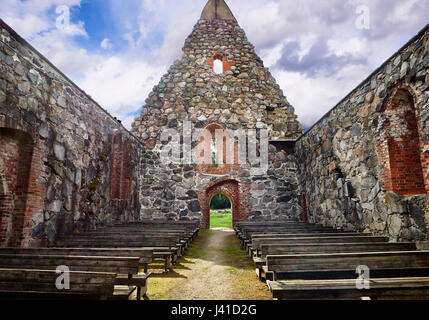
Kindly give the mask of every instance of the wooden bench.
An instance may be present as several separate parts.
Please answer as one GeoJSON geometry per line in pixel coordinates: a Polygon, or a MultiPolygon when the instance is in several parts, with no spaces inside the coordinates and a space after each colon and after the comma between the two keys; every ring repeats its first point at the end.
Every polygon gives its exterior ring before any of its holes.
{"type": "MultiPolygon", "coordinates": [[[[56,281],[59,275],[55,270],[50,270],[6,269],[0,268],[0,300],[51,299],[101,299],[101,300],[124,297],[121,293],[119,296],[117,291],[115,295],[115,284],[117,273],[80,272],[70,271],[70,290],[58,290],[56,286],[56,281]]],[[[122,293],[122,288],[118,290],[122,293]]]]}
{"type": "Polygon", "coordinates": [[[304,232],[315,232],[334,233],[345,232],[341,230],[336,230],[331,228],[327,228],[314,226],[303,226],[293,227],[273,226],[271,227],[258,227],[244,228],[238,232],[239,237],[247,237],[253,233],[277,233],[286,232],[284,233],[293,232],[297,233],[304,232]]]}
{"type": "Polygon", "coordinates": [[[236,232],[240,232],[247,228],[247,229],[254,228],[259,228],[280,227],[288,228],[307,227],[322,227],[318,225],[301,222],[287,221],[260,221],[258,222],[235,222],[235,226],[234,229],[236,232]]]}
{"type": "Polygon", "coordinates": [[[308,237],[312,235],[315,237],[318,236],[344,236],[351,235],[348,233],[336,233],[319,231],[309,230],[291,230],[287,231],[276,232],[274,236],[270,236],[274,232],[267,232],[265,237],[263,234],[265,233],[250,233],[244,236],[240,236],[238,237],[241,242],[242,248],[245,249],[252,243],[252,239],[254,234],[262,235],[254,238],[272,238],[291,237],[308,237]]]}
{"type": "MultiPolygon", "coordinates": [[[[140,222],[129,223],[125,225],[124,224],[118,225],[121,226],[127,226],[143,227],[147,229],[154,228],[160,229],[163,228],[165,229],[184,228],[189,232],[192,232],[193,236],[193,240],[199,232],[200,225],[199,221],[191,221],[193,222],[185,221],[172,221],[148,220],[144,220],[140,222]]],[[[115,225],[113,226],[119,226],[115,225]]]]}
{"type": "Polygon", "coordinates": [[[129,240],[125,239],[99,238],[96,239],[83,237],[79,237],[75,235],[75,237],[64,240],[64,242],[59,241],[55,244],[59,247],[82,248],[89,248],[93,247],[102,248],[136,248],[152,250],[154,258],[160,258],[164,259],[164,268],[167,273],[172,264],[176,262],[177,258],[181,253],[181,248],[172,245],[176,240],[168,237],[141,237],[138,239],[133,239],[129,240]]]}
{"type": "Polygon", "coordinates": [[[303,237],[329,237],[336,236],[334,237],[349,236],[373,236],[369,233],[361,233],[339,232],[335,233],[327,232],[329,233],[323,232],[304,232],[298,233],[291,231],[292,232],[278,233],[253,233],[249,234],[249,239],[244,240],[244,248],[247,248],[250,243],[251,246],[252,239],[267,238],[275,238],[296,237],[296,238],[303,237]]]}
{"type": "Polygon", "coordinates": [[[267,234],[265,235],[276,234],[275,238],[279,234],[291,235],[296,234],[315,234],[338,235],[349,235],[354,233],[344,232],[340,230],[329,229],[307,228],[292,228],[294,229],[278,228],[273,229],[262,229],[248,230],[238,233],[238,237],[242,243],[243,247],[252,239],[253,235],[260,235],[267,234]]]}
{"type": "Polygon", "coordinates": [[[165,247],[179,249],[176,253],[180,256],[183,250],[183,245],[181,244],[178,236],[166,235],[123,234],[118,234],[106,235],[104,234],[88,235],[84,234],[76,234],[69,238],[60,241],[64,242],[69,247],[73,247],[71,244],[78,243],[80,248],[82,244],[88,247],[96,247],[95,243],[105,243],[110,241],[113,245],[109,247],[117,247],[117,244],[121,244],[121,248],[123,243],[129,243],[130,245],[124,247],[165,247]]]}
{"type": "Polygon", "coordinates": [[[363,298],[378,299],[378,300],[387,299],[391,300],[398,299],[402,300],[407,299],[415,300],[418,299],[429,300],[429,277],[416,277],[414,278],[382,278],[370,280],[370,289],[358,290],[356,284],[356,279],[324,280],[267,281],[267,285],[272,293],[274,299],[281,300],[326,300],[335,299],[350,300],[354,299],[359,300],[363,298]]]}
{"type": "Polygon", "coordinates": [[[269,233],[266,234],[260,233],[251,234],[250,240],[245,240],[243,248],[249,251],[249,247],[252,247],[253,239],[267,239],[280,238],[278,239],[285,238],[295,238],[328,237],[338,237],[361,236],[372,236],[372,234],[364,233],[327,233],[321,232],[313,233],[315,232],[305,233],[299,233],[291,232],[289,233],[281,233],[277,234],[269,233]]]}
{"type": "Polygon", "coordinates": [[[146,248],[0,248],[0,254],[11,255],[45,255],[68,256],[94,256],[117,257],[139,257],[139,265],[144,268],[144,272],[148,273],[148,265],[153,262],[153,250],[146,248]]]}
{"type": "Polygon", "coordinates": [[[372,236],[372,234],[370,233],[354,233],[348,232],[328,233],[322,232],[312,233],[314,232],[306,233],[298,233],[291,231],[293,232],[281,233],[252,233],[251,235],[251,239],[256,238],[272,238],[293,237],[301,237],[299,236],[308,237],[313,235],[316,236],[368,236],[372,236]]]}
{"type": "Polygon", "coordinates": [[[413,251],[417,250],[415,243],[391,243],[377,242],[373,243],[324,243],[302,244],[265,244],[261,245],[260,255],[263,259],[268,255],[313,254],[337,253],[370,252],[378,252],[401,251],[413,251]]]}
{"type": "Polygon", "coordinates": [[[118,228],[120,229],[112,228],[102,228],[95,231],[86,232],[77,236],[94,237],[108,237],[117,238],[125,235],[128,237],[134,236],[137,237],[142,235],[147,236],[154,236],[173,237],[177,237],[177,243],[184,247],[185,250],[191,243],[192,241],[192,235],[190,235],[184,231],[174,230],[167,230],[163,229],[159,230],[154,230],[152,229],[143,231],[138,229],[128,228],[118,228]]]}
{"type": "Polygon", "coordinates": [[[139,274],[139,257],[125,257],[79,256],[67,256],[28,254],[0,254],[0,268],[7,269],[18,269],[24,267],[28,270],[55,270],[60,266],[66,266],[71,271],[76,271],[107,273],[113,273],[117,274],[115,281],[115,285],[129,288],[125,290],[124,295],[129,296],[137,289],[137,299],[140,300],[141,296],[146,294],[147,288],[147,280],[150,274],[139,274]]]}
{"type": "Polygon", "coordinates": [[[316,243],[312,244],[267,244],[261,245],[260,257],[253,256],[253,261],[255,265],[257,275],[262,275],[262,267],[267,264],[266,256],[271,255],[287,255],[310,254],[342,253],[352,253],[375,252],[404,251],[412,251],[416,250],[416,245],[413,243],[316,243]]]}
{"type": "Polygon", "coordinates": [[[308,234],[307,236],[301,235],[298,237],[292,236],[288,237],[276,238],[252,238],[252,243],[249,249],[249,255],[253,256],[255,251],[255,256],[259,256],[261,248],[261,245],[276,244],[284,244],[288,245],[297,244],[310,244],[333,243],[388,243],[389,238],[385,237],[377,236],[360,236],[348,235],[344,236],[328,235],[322,235],[308,234]]]}
{"type": "Polygon", "coordinates": [[[316,254],[311,254],[266,256],[267,265],[262,267],[262,272],[265,273],[265,279],[270,280],[303,279],[309,280],[332,279],[349,279],[356,278],[356,270],[358,266],[368,266],[371,278],[406,277],[416,277],[427,276],[429,273],[429,251],[400,251],[398,252],[354,253],[316,254]]]}

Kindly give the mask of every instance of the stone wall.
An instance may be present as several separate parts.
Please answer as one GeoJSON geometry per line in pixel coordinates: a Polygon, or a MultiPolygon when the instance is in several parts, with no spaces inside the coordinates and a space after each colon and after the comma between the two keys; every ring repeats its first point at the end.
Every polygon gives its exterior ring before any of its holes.
{"type": "Polygon", "coordinates": [[[62,235],[118,220],[125,221],[138,219],[140,209],[138,193],[140,151],[142,144],[95,102],[4,23],[0,19],[0,186],[1,203],[0,208],[0,246],[38,246],[50,244],[62,235]]]}
{"type": "Polygon", "coordinates": [[[296,146],[302,190],[306,196],[310,221],[336,227],[389,235],[393,241],[421,240],[428,236],[429,204],[428,198],[429,184],[429,89],[429,33],[428,26],[371,75],[297,141],[296,146]]]}
{"type": "Polygon", "coordinates": [[[232,203],[237,205],[233,211],[234,220],[251,218],[294,217],[299,215],[299,198],[296,192],[297,182],[294,157],[273,148],[270,152],[269,170],[260,175],[253,174],[252,165],[248,160],[237,163],[228,163],[223,166],[201,165],[197,156],[191,161],[183,163],[183,159],[201,143],[201,130],[206,129],[215,137],[215,128],[221,131],[243,130],[238,140],[252,130],[266,129],[270,140],[294,140],[303,132],[292,107],[261,60],[256,54],[243,31],[233,17],[229,14],[230,20],[200,19],[185,42],[182,57],[173,64],[147,99],[139,117],[134,122],[132,132],[141,139],[147,148],[143,156],[143,166],[140,197],[143,218],[203,219],[203,226],[208,227],[208,207],[212,196],[221,190],[232,198],[232,203]],[[178,157],[182,162],[166,165],[159,156],[169,142],[162,139],[162,132],[175,132],[182,137],[177,141],[186,143],[184,136],[188,136],[192,148],[181,150],[178,157]],[[215,73],[213,69],[215,59],[223,62],[223,73],[215,73]]]}

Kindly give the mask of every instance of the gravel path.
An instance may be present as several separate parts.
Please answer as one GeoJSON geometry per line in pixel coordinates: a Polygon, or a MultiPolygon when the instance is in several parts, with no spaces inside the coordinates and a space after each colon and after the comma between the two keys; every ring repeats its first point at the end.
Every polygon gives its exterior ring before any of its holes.
{"type": "Polygon", "coordinates": [[[272,298],[265,284],[260,282],[257,277],[251,260],[244,251],[240,250],[240,243],[236,238],[233,230],[229,229],[200,230],[200,235],[183,256],[168,274],[161,274],[159,269],[150,270],[155,273],[150,279],[148,285],[148,298],[154,300],[268,300],[272,298]]]}

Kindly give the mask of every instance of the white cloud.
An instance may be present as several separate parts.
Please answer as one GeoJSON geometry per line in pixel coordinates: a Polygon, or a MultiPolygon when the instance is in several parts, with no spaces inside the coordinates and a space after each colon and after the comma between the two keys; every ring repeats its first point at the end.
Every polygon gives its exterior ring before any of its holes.
{"type": "Polygon", "coordinates": [[[141,106],[143,101],[147,97],[154,85],[162,75],[163,69],[155,65],[151,65],[144,61],[137,60],[131,57],[123,56],[113,56],[108,58],[104,57],[99,59],[97,63],[85,70],[82,79],[78,83],[90,95],[113,115],[122,119],[131,113],[137,111],[141,106]]]}
{"type": "Polygon", "coordinates": [[[112,43],[111,43],[110,39],[106,38],[100,43],[100,47],[106,50],[112,49],[113,47],[112,43]]]}
{"type": "MultiPolygon", "coordinates": [[[[321,117],[377,67],[426,24],[429,13],[429,0],[302,0],[298,1],[292,0],[227,0],[228,4],[248,36],[295,108],[303,125],[309,126],[321,117]],[[318,74],[312,75],[284,70],[279,63],[286,43],[298,43],[300,49],[297,54],[300,59],[308,55],[313,45],[322,39],[325,41],[328,49],[327,56],[349,56],[356,59],[366,58],[366,63],[358,65],[346,63],[329,77],[318,74]],[[355,28],[356,6],[365,3],[371,10],[371,29],[366,32],[355,28]]],[[[131,123],[131,114],[138,110],[154,86],[173,60],[180,57],[185,38],[189,35],[207,0],[182,0],[179,5],[176,1],[156,0],[105,0],[102,5],[110,14],[111,24],[115,26],[117,34],[107,34],[103,41],[96,43],[99,50],[90,51],[74,40],[81,38],[92,41],[83,21],[74,21],[68,29],[62,31],[55,28],[55,17],[48,15],[56,6],[65,5],[78,10],[82,0],[1,0],[0,16],[58,67],[112,114],[120,118],[128,128],[131,123]],[[128,41],[128,46],[116,53],[118,36],[128,41]]]]}

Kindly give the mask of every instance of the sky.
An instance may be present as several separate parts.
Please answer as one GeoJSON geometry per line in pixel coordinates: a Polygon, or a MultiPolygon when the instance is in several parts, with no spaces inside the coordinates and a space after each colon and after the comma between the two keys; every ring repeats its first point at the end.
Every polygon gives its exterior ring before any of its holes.
{"type": "MultiPolygon", "coordinates": [[[[1,0],[0,17],[110,113],[123,121],[124,125],[129,129],[134,118],[139,112],[147,97],[174,60],[180,58],[184,42],[198,20],[207,0],[1,0]]],[[[309,128],[371,73],[400,48],[429,22],[429,0],[225,0],[260,57],[276,79],[290,103],[294,106],[298,119],[305,128],[309,128]]]]}

